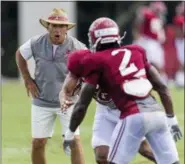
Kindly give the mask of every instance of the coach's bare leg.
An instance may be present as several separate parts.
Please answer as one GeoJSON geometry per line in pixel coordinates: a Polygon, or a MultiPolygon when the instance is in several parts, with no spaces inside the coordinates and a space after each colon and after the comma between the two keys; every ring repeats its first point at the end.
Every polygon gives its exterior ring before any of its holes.
{"type": "Polygon", "coordinates": [[[97,164],[108,164],[107,158],[108,156],[109,147],[107,146],[99,146],[94,149],[95,155],[95,157],[97,164]]]}
{"type": "Polygon", "coordinates": [[[32,164],[46,164],[45,153],[45,146],[47,142],[47,138],[33,138],[32,141],[32,151],[31,156],[32,160],[32,164]]]}
{"type": "Polygon", "coordinates": [[[141,144],[139,149],[139,153],[146,158],[154,162],[155,164],[156,162],[156,161],[151,149],[149,145],[145,139],[141,144]]]}
{"type": "Polygon", "coordinates": [[[84,154],[83,152],[82,145],[80,140],[80,136],[78,135],[76,135],[75,138],[74,142],[71,147],[71,163],[74,164],[85,164],[84,154]]]}

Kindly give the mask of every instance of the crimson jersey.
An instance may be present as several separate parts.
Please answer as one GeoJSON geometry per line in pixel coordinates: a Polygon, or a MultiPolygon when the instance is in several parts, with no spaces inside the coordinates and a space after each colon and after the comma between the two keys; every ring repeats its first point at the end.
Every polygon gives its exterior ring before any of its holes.
{"type": "Polygon", "coordinates": [[[143,19],[142,23],[140,27],[140,30],[141,34],[150,38],[157,40],[159,40],[160,36],[158,36],[163,34],[161,34],[163,27],[163,21],[158,17],[157,16],[154,12],[149,9],[147,10],[143,10],[141,14],[142,14],[143,19]]]}
{"type": "Polygon", "coordinates": [[[83,65],[82,62],[84,60],[82,60],[86,55],[91,54],[91,51],[87,49],[88,50],[82,50],[74,51],[68,55],[68,61],[67,65],[69,70],[75,75],[80,78],[84,76],[81,75],[84,75],[83,70],[84,72],[82,65],[83,65]]]}
{"type": "Polygon", "coordinates": [[[173,24],[179,27],[183,30],[184,30],[184,15],[176,15],[178,16],[174,16],[173,20],[173,24]]]}
{"type": "Polygon", "coordinates": [[[117,108],[110,95],[105,91],[101,88],[99,87],[101,86],[97,85],[96,90],[93,97],[96,101],[103,105],[105,105],[112,109],[117,109],[117,108]]]}
{"type": "MultiPolygon", "coordinates": [[[[112,109],[116,109],[117,108],[111,97],[107,92],[102,89],[101,89],[99,85],[97,85],[96,88],[95,92],[93,96],[94,99],[99,103],[103,105],[105,105],[112,109]]],[[[83,83],[87,81],[88,83],[88,78],[87,80],[83,78],[79,78],[81,79],[79,80],[77,85],[74,90],[72,95],[80,94],[79,93],[80,91],[83,83]]]]}
{"type": "Polygon", "coordinates": [[[101,51],[94,53],[89,52],[91,51],[83,50],[74,52],[68,59],[68,69],[75,75],[79,77],[85,77],[87,82],[96,86],[99,85],[103,90],[109,94],[118,108],[121,112],[121,117],[123,118],[131,114],[140,112],[138,110],[136,100],[139,98],[126,94],[123,88],[123,84],[128,81],[135,79],[137,79],[141,77],[146,78],[146,70],[149,70],[150,65],[147,61],[144,49],[139,46],[135,45],[128,45],[130,46],[125,46],[118,48],[113,48],[101,51]],[[81,59],[80,56],[84,56],[81,59]]]}

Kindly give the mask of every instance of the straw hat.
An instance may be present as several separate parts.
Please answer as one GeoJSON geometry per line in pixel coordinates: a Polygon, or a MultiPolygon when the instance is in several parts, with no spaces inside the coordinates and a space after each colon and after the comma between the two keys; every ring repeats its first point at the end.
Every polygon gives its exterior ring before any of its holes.
{"type": "Polygon", "coordinates": [[[68,30],[72,28],[77,24],[73,23],[72,23],[68,21],[68,16],[66,12],[62,9],[58,8],[54,8],[50,14],[49,14],[48,18],[44,19],[45,18],[40,18],[39,20],[42,25],[46,28],[48,27],[48,24],[61,24],[68,25],[68,30]]]}

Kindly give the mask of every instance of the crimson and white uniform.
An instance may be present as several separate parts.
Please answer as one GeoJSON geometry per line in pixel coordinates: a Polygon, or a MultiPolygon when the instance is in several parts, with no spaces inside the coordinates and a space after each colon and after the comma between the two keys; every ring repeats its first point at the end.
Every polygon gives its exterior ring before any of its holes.
{"type": "Polygon", "coordinates": [[[104,112],[105,108],[101,111],[101,106],[99,103],[95,118],[94,131],[95,135],[92,141],[96,146],[103,143],[107,146],[109,140],[110,151],[108,160],[117,164],[125,164],[129,163],[137,152],[144,136],[150,144],[158,163],[162,164],[167,163],[172,163],[179,160],[177,150],[171,134],[168,128],[165,113],[161,111],[161,107],[152,96],[146,94],[146,98],[138,99],[137,96],[141,96],[142,93],[136,91],[142,89],[144,92],[150,88],[149,84],[144,79],[146,79],[146,71],[150,66],[142,49],[138,50],[138,46],[126,46],[119,49],[109,49],[101,52],[101,51],[94,54],[87,50],[83,51],[79,51],[69,57],[68,69],[74,74],[79,77],[86,77],[86,82],[96,85],[99,84],[101,88],[105,89],[111,96],[116,105],[120,111],[120,118],[117,123],[117,111],[114,118],[111,114],[111,122],[107,121],[109,118],[109,112],[114,112],[107,109],[107,112],[104,112]],[[145,82],[143,84],[138,81],[130,85],[128,81],[142,77],[145,82]],[[102,129],[105,135],[99,136],[103,134],[98,132],[102,129]],[[103,124],[100,124],[101,121],[109,127],[103,127],[103,124]],[[112,132],[113,131],[111,138],[106,136],[112,132]],[[124,53],[126,57],[122,60],[124,53]],[[101,137],[105,138],[102,142],[101,137]],[[124,63],[123,61],[127,61],[129,63],[124,63]],[[91,74],[91,71],[96,73],[91,74]],[[102,63],[106,61],[109,63],[102,63]],[[124,70],[123,67],[127,67],[124,70]]]}
{"type": "MultiPolygon", "coordinates": [[[[74,52],[69,56],[68,65],[68,69],[76,76],[80,78],[84,76],[86,82],[96,86],[99,85],[101,89],[109,94],[117,107],[120,111],[120,118],[113,132],[111,139],[108,160],[110,162],[118,164],[128,164],[138,151],[140,145],[144,136],[146,137],[151,147],[156,159],[159,164],[173,163],[179,161],[179,159],[175,143],[168,128],[166,116],[161,107],[150,94],[152,86],[145,73],[150,69],[150,65],[147,61],[145,51],[142,47],[135,45],[129,45],[131,46],[114,47],[92,53],[90,50],[83,50],[74,52]]],[[[95,49],[98,44],[112,43],[119,42],[119,29],[116,23],[112,20],[108,18],[100,18],[95,20],[90,27],[89,34],[89,39],[95,49]]],[[[98,126],[94,128],[100,128],[98,126]]]]}
{"type": "MultiPolygon", "coordinates": [[[[179,62],[180,63],[182,68],[184,67],[184,15],[176,15],[173,20],[173,23],[175,27],[176,32],[175,45],[177,53],[177,57],[179,62]]],[[[177,71],[175,78],[175,83],[176,81],[177,86],[184,87],[184,70],[179,69],[181,70],[177,71]]]]}
{"type": "Polygon", "coordinates": [[[149,61],[150,62],[154,64],[160,69],[164,68],[164,53],[163,49],[161,45],[165,40],[165,35],[163,27],[163,20],[160,18],[149,8],[143,7],[138,14],[140,20],[137,20],[140,22],[139,31],[140,35],[139,39],[136,40],[132,43],[142,46],[146,51],[147,57],[149,61]]]}

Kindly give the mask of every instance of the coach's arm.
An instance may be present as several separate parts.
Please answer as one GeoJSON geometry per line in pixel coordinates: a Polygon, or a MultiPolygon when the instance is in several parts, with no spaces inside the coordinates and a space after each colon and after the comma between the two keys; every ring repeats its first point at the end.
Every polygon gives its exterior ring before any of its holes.
{"type": "Polygon", "coordinates": [[[16,63],[21,74],[23,78],[27,92],[27,93],[29,97],[29,93],[31,93],[32,97],[38,97],[39,95],[39,90],[34,80],[32,79],[28,69],[27,62],[23,57],[19,49],[16,52],[16,63]]]}

